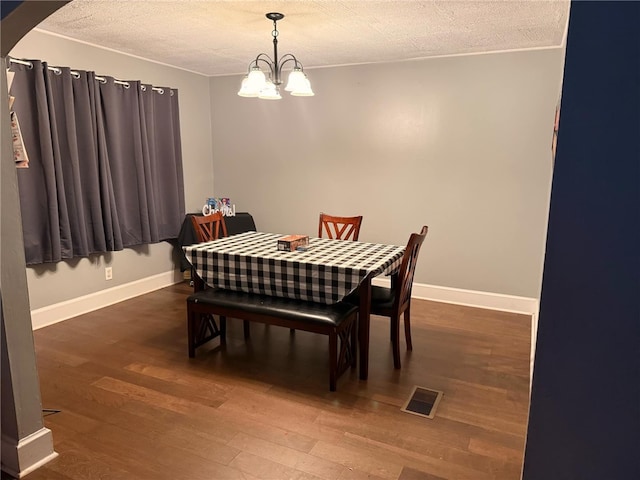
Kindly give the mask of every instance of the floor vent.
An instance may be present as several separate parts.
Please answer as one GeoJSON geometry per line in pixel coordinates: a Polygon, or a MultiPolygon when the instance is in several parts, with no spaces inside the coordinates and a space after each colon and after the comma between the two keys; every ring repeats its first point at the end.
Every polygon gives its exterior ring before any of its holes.
{"type": "Polygon", "coordinates": [[[401,409],[402,411],[416,415],[432,419],[434,418],[437,407],[443,395],[443,392],[437,390],[429,389],[423,387],[415,386],[408,400],[401,409]]]}

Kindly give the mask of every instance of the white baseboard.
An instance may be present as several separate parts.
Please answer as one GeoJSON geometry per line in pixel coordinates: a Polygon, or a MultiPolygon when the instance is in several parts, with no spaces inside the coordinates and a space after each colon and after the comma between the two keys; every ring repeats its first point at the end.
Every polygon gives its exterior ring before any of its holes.
{"type": "MultiPolygon", "coordinates": [[[[500,294],[466,290],[415,283],[412,288],[412,298],[422,299],[440,302],[507,312],[531,315],[531,336],[530,369],[530,382],[533,375],[538,324],[539,300],[535,298],[522,297],[500,294]]],[[[372,284],[389,287],[390,283],[389,278],[374,278],[372,284]]]]}
{"type": "Polygon", "coordinates": [[[43,427],[39,430],[18,441],[17,445],[15,440],[3,434],[1,438],[2,464],[2,471],[10,475],[15,478],[22,478],[33,471],[57,457],[58,455],[54,450],[51,430],[43,427]]]}
{"type": "Polygon", "coordinates": [[[532,315],[531,344],[530,365],[530,389],[532,384],[533,372],[534,368],[535,354],[537,342],[538,320],[539,316],[539,312],[537,312],[532,315]]]}
{"type": "Polygon", "coordinates": [[[147,293],[183,281],[182,275],[174,270],[170,271],[83,296],[31,311],[32,327],[35,330],[86,313],[147,293]]]}
{"type": "MultiPolygon", "coordinates": [[[[539,304],[538,299],[526,297],[522,297],[486,292],[476,291],[414,283],[412,289],[412,298],[422,299],[445,303],[516,313],[531,315],[537,315],[539,304]]],[[[389,278],[373,278],[373,285],[389,286],[390,282],[389,278]]]]}
{"type": "MultiPolygon", "coordinates": [[[[34,330],[138,296],[183,281],[182,275],[173,270],[101,291],[31,311],[32,325],[34,330]]],[[[468,290],[414,283],[411,295],[415,298],[480,308],[532,315],[537,318],[539,299],[468,290]]],[[[373,285],[389,286],[389,278],[374,278],[373,285]]]]}

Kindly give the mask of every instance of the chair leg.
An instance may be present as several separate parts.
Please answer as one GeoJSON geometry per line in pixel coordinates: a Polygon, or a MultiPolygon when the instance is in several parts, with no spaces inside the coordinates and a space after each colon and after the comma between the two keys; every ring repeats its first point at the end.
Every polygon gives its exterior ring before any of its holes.
{"type": "Polygon", "coordinates": [[[337,333],[334,329],[329,335],[329,345],[330,367],[330,391],[336,391],[337,375],[338,356],[337,345],[337,333]]]}
{"type": "Polygon", "coordinates": [[[405,336],[407,348],[407,350],[411,351],[412,349],[411,331],[410,318],[410,306],[408,306],[404,313],[404,322],[405,336]]]}
{"type": "Polygon", "coordinates": [[[399,330],[400,317],[396,315],[392,315],[391,320],[392,326],[393,328],[392,343],[394,366],[395,369],[401,369],[400,353],[399,330]]]}

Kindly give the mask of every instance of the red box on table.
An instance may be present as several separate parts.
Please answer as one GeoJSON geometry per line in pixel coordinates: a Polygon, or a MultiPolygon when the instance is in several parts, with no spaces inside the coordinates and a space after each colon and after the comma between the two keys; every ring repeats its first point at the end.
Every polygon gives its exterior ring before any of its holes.
{"type": "Polygon", "coordinates": [[[289,235],[278,239],[277,244],[277,251],[295,251],[298,247],[303,246],[309,246],[309,235],[289,235]]]}

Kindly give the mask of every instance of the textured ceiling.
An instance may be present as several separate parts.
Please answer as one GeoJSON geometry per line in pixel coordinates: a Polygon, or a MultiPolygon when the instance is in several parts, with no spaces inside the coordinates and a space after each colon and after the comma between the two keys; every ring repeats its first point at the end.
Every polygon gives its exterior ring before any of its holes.
{"type": "Polygon", "coordinates": [[[449,55],[562,46],[569,10],[569,0],[516,0],[368,1],[317,0],[307,1],[232,1],[183,0],[171,1],[116,0],[73,0],[39,25],[38,29],[209,76],[245,73],[250,61],[261,51],[272,56],[272,22],[265,18],[265,13],[273,11],[284,13],[286,17],[278,23],[279,55],[292,52],[306,68],[395,61],[449,55]]]}

